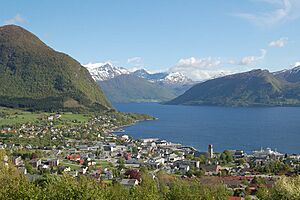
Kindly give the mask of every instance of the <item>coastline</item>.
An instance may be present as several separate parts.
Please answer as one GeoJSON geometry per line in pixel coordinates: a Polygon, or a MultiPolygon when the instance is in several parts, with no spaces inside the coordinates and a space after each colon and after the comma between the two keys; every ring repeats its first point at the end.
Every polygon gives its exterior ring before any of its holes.
{"type": "Polygon", "coordinates": [[[159,118],[154,117],[154,119],[147,119],[141,120],[137,120],[134,122],[130,124],[120,126],[111,130],[111,131],[108,132],[112,133],[121,133],[126,131],[122,128],[124,128],[136,125],[137,123],[149,121],[159,120],[159,118]],[[122,131],[117,131],[120,130],[122,131]]]}

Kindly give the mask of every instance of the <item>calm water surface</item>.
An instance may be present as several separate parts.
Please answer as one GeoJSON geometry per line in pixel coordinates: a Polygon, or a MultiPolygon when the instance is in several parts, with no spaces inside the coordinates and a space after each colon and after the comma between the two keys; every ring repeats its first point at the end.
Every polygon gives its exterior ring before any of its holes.
{"type": "Polygon", "coordinates": [[[125,132],[136,138],[140,138],[155,137],[192,146],[202,151],[206,151],[208,144],[213,144],[216,151],[222,151],[225,149],[242,149],[249,152],[250,151],[259,149],[263,147],[277,148],[278,151],[286,153],[300,153],[300,107],[283,107],[261,108],[234,108],[222,107],[200,106],[182,106],[162,105],[155,103],[130,103],[128,104],[115,104],[115,107],[121,111],[128,112],[146,113],[159,118],[159,120],[142,122],[130,127],[125,128],[125,132]]]}

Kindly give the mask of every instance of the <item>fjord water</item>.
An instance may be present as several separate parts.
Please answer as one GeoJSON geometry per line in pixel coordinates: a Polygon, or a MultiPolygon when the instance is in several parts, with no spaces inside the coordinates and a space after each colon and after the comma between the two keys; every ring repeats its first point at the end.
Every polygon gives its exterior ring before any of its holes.
{"type": "Polygon", "coordinates": [[[158,120],[141,122],[129,127],[124,128],[127,133],[136,138],[143,138],[154,137],[195,147],[201,151],[206,151],[208,144],[213,144],[216,151],[222,151],[226,149],[241,149],[248,152],[259,149],[269,147],[284,153],[300,153],[300,107],[262,107],[240,108],[224,107],[202,106],[183,106],[163,105],[156,103],[128,103],[126,104],[115,104],[114,106],[121,111],[126,112],[130,112],[145,113],[153,116],[159,118],[158,120]]]}

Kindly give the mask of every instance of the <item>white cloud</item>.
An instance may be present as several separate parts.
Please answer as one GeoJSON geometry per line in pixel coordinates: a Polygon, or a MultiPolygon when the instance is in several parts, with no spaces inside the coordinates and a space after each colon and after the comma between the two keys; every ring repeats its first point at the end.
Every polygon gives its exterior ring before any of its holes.
{"type": "Polygon", "coordinates": [[[219,59],[214,58],[210,57],[206,58],[202,58],[198,59],[194,57],[189,57],[191,58],[180,59],[177,64],[177,66],[185,67],[185,66],[189,67],[200,68],[207,68],[216,67],[222,64],[222,61],[219,59]]]}
{"type": "Polygon", "coordinates": [[[131,57],[133,58],[128,58],[127,61],[127,63],[141,63],[142,62],[142,58],[140,57],[131,57]]]}
{"type": "Polygon", "coordinates": [[[192,57],[188,58],[180,59],[175,66],[172,67],[168,70],[171,72],[180,72],[183,74],[196,81],[201,81],[209,79],[220,76],[226,75],[232,73],[230,72],[232,71],[219,69],[219,67],[221,67],[223,63],[220,58],[214,58],[210,57],[204,58],[199,58],[192,57]]]}
{"type": "Polygon", "coordinates": [[[27,23],[27,20],[23,18],[20,14],[17,14],[17,15],[10,19],[5,20],[4,23],[7,24],[22,24],[27,23]]]}
{"type": "Polygon", "coordinates": [[[273,41],[272,40],[269,44],[269,46],[272,47],[277,47],[281,48],[285,46],[288,42],[288,38],[286,37],[284,37],[277,40],[273,41]]]}
{"type": "Polygon", "coordinates": [[[260,52],[261,50],[261,55],[259,56],[249,56],[242,58],[240,62],[238,63],[241,65],[249,65],[254,63],[264,58],[267,52],[265,49],[261,49],[260,52]]]}
{"type": "Polygon", "coordinates": [[[300,6],[300,1],[298,0],[256,0],[263,3],[268,4],[272,7],[273,7],[273,10],[264,12],[256,13],[239,13],[234,15],[245,19],[249,21],[254,24],[265,27],[266,26],[271,26],[289,21],[298,19],[300,16],[299,10],[300,6]]]}
{"type": "Polygon", "coordinates": [[[236,61],[234,60],[230,60],[226,63],[231,64],[236,64],[236,61]]]}
{"type": "Polygon", "coordinates": [[[127,66],[131,69],[140,69],[144,67],[143,59],[140,57],[132,57],[127,59],[127,64],[131,66],[127,66]]]}

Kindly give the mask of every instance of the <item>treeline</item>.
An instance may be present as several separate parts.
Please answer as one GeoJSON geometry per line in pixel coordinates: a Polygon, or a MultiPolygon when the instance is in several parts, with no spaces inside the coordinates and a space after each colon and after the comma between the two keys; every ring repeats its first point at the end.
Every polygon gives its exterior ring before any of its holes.
{"type": "Polygon", "coordinates": [[[63,108],[64,100],[61,98],[55,97],[51,97],[40,99],[25,98],[21,98],[5,97],[1,96],[0,99],[0,106],[14,108],[24,108],[29,110],[30,111],[40,111],[40,110],[44,111],[51,112],[59,110],[59,108],[63,108]]]}
{"type": "MultiPolygon", "coordinates": [[[[11,200],[25,199],[36,200],[42,199],[49,200],[55,199],[66,200],[78,199],[89,200],[95,199],[104,200],[193,200],[225,200],[234,193],[228,190],[225,186],[219,184],[207,185],[203,185],[196,179],[181,179],[166,175],[159,175],[155,178],[152,178],[147,171],[142,171],[141,176],[141,184],[134,187],[125,187],[116,182],[109,184],[82,176],[75,178],[65,175],[47,175],[34,181],[30,181],[25,176],[21,175],[15,167],[8,161],[8,157],[4,156],[4,151],[0,151],[0,199],[11,200]]],[[[258,199],[267,200],[296,200],[300,199],[300,177],[290,178],[284,177],[279,180],[272,189],[261,187],[257,193],[258,199]]]]}
{"type": "Polygon", "coordinates": [[[58,199],[63,200],[78,199],[89,200],[87,199],[112,200],[159,200],[163,199],[170,200],[180,200],[185,199],[189,200],[198,199],[213,199],[220,200],[227,199],[227,196],[231,194],[224,186],[220,185],[206,186],[200,184],[197,180],[189,181],[172,178],[158,177],[154,178],[146,171],[141,171],[141,184],[134,187],[126,187],[121,185],[115,181],[109,184],[82,176],[75,178],[65,175],[47,175],[33,181],[29,181],[28,178],[21,174],[19,172],[10,162],[4,151],[0,151],[0,179],[0,199],[10,200],[27,199],[33,200],[44,199],[58,199]]]}
{"type": "Polygon", "coordinates": [[[142,181],[140,185],[133,187],[125,187],[117,183],[107,185],[93,179],[89,179],[83,176],[76,178],[64,175],[48,175],[31,182],[25,177],[21,175],[15,170],[1,170],[0,181],[0,199],[8,200],[27,199],[33,200],[37,199],[57,199],[64,200],[81,199],[86,200],[90,199],[109,200],[159,200],[163,199],[170,200],[180,200],[185,199],[189,200],[198,199],[210,199],[225,200],[230,193],[229,193],[225,187],[219,185],[217,186],[205,186],[201,185],[196,181],[189,182],[180,180],[174,180],[170,182],[159,181],[154,179],[147,175],[142,175],[142,181]]]}

